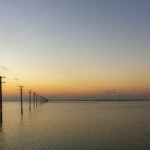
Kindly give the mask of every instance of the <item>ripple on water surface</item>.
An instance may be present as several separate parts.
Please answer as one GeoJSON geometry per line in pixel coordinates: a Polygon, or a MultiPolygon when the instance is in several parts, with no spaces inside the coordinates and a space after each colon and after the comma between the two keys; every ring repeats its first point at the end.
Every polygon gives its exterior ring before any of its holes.
{"type": "Polygon", "coordinates": [[[38,150],[36,149],[43,150],[149,150],[150,148],[150,102],[85,102],[67,102],[57,103],[51,102],[40,105],[38,103],[38,107],[34,109],[33,104],[31,112],[29,112],[29,107],[28,103],[23,103],[24,113],[21,118],[20,111],[20,103],[12,102],[4,102],[3,107],[3,125],[0,131],[0,150],[38,150]]]}

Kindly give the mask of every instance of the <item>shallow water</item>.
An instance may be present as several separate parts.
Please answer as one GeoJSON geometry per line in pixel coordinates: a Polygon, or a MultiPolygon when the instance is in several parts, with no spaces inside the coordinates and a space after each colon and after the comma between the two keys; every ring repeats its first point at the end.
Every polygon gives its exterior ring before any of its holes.
{"type": "Polygon", "coordinates": [[[23,116],[20,115],[20,103],[14,102],[3,102],[3,124],[0,130],[0,150],[31,150],[29,149],[36,150],[150,150],[150,102],[144,101],[146,102],[63,102],[61,103],[51,102],[39,105],[35,110],[32,103],[32,109],[30,113],[28,103],[23,103],[23,116]]]}

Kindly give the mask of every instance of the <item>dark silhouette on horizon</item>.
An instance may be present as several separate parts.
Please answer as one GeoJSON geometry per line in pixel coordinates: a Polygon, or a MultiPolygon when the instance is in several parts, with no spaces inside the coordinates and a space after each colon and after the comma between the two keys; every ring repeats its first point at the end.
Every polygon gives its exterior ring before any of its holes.
{"type": "Polygon", "coordinates": [[[3,120],[1,119],[3,119],[2,116],[2,101],[3,103],[2,98],[2,83],[5,83],[1,81],[3,80],[1,79],[6,78],[1,76],[0,77],[0,124],[2,125],[3,120]]]}
{"type": "Polygon", "coordinates": [[[22,96],[23,96],[22,92],[23,88],[22,90],[23,86],[19,86],[20,90],[20,96],[21,100],[20,98],[21,102],[21,115],[23,115],[23,107],[22,96]]]}

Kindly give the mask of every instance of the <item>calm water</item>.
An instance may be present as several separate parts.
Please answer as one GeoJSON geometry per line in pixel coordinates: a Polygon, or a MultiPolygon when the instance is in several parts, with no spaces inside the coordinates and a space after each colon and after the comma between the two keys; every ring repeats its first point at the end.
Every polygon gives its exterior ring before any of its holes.
{"type": "Polygon", "coordinates": [[[105,150],[150,150],[150,102],[143,102],[74,102],[50,103],[46,103],[37,107],[36,109],[32,108],[31,112],[29,112],[28,103],[24,103],[24,114],[21,118],[20,111],[20,103],[15,102],[11,103],[5,102],[3,105],[3,125],[0,131],[0,150],[39,150],[105,150]]]}

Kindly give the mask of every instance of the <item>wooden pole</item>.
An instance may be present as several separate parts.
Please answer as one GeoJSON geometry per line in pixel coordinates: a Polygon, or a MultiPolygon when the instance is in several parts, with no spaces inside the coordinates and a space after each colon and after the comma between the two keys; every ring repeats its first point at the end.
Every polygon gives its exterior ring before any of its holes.
{"type": "Polygon", "coordinates": [[[2,125],[2,77],[0,75],[0,122],[2,125]]]}
{"type": "Polygon", "coordinates": [[[23,86],[19,86],[20,88],[20,92],[21,104],[21,115],[23,115],[23,107],[22,96],[23,98],[22,90],[23,86]]]}

